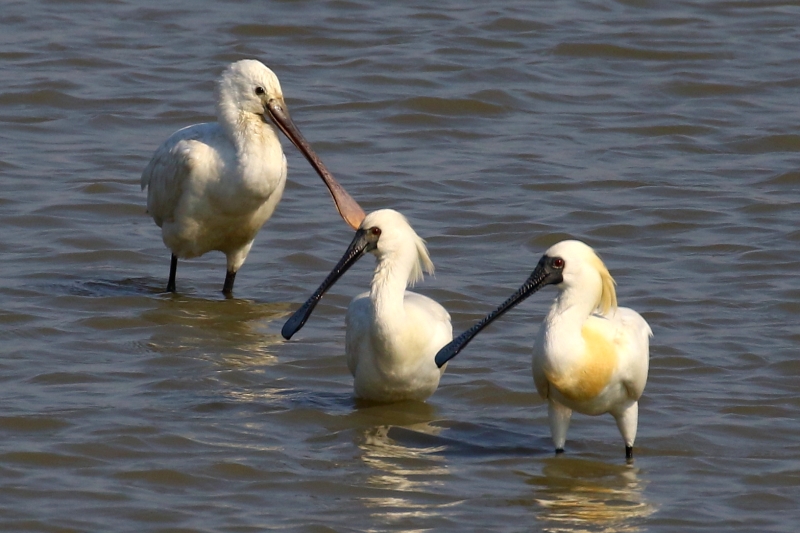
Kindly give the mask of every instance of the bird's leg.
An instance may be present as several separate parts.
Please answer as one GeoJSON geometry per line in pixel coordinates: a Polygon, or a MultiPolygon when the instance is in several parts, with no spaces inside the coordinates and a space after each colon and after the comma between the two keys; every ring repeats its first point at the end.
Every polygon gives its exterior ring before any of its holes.
{"type": "Polygon", "coordinates": [[[232,297],[233,286],[234,284],[235,278],[237,271],[226,270],[226,276],[222,292],[228,298],[232,297]]]}
{"type": "Polygon", "coordinates": [[[555,450],[556,454],[563,453],[566,435],[572,413],[572,410],[555,401],[551,398],[548,403],[548,415],[552,439],[555,446],[555,450]]]}
{"type": "Polygon", "coordinates": [[[172,253],[171,259],[169,279],[167,285],[166,292],[176,292],[176,281],[175,283],[176,274],[178,259],[176,255],[172,253]]]}
{"type": "Polygon", "coordinates": [[[634,401],[628,404],[624,409],[617,413],[612,413],[616,420],[619,429],[625,443],[626,459],[630,461],[633,457],[633,447],[637,431],[638,421],[638,402],[634,401]]]}

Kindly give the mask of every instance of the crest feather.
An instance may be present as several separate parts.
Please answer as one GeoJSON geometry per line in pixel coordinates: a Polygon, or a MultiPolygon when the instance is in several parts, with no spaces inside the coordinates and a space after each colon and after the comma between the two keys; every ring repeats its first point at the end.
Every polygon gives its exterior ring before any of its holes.
{"type": "Polygon", "coordinates": [[[600,275],[602,291],[598,302],[597,309],[604,316],[609,314],[609,312],[615,311],[617,307],[617,300],[615,288],[616,283],[605,265],[599,257],[595,254],[596,262],[595,267],[600,275]]]}
{"type": "Polygon", "coordinates": [[[409,286],[413,286],[418,281],[422,281],[425,273],[432,275],[434,274],[434,266],[431,260],[424,240],[415,234],[415,245],[418,256],[410,274],[408,284],[409,286]]]}

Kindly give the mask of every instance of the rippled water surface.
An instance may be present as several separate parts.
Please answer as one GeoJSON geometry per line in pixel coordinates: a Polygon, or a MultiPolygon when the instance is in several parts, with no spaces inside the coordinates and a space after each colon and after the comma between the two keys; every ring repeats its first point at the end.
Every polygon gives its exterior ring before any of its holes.
{"type": "Polygon", "coordinates": [[[800,518],[800,292],[797,282],[800,265],[800,7],[791,1],[707,2],[368,2],[10,1],[0,11],[0,301],[0,531],[193,531],[795,531],[800,518]],[[651,372],[641,407],[636,462],[627,466],[612,418],[574,416],[565,456],[553,457],[544,405],[530,379],[530,346],[554,290],[532,297],[480,336],[451,365],[429,402],[381,406],[357,404],[344,360],[344,313],[350,298],[368,286],[373,260],[363,259],[328,294],[304,329],[289,343],[278,335],[285,318],[322,280],[352,238],[312,169],[286,141],[290,183],[275,216],[265,225],[238,277],[234,300],[221,297],[225,259],[218,252],[180,263],[177,295],[163,294],[170,256],[146,211],[138,177],[157,146],[178,127],[214,119],[214,82],[228,62],[257,57],[277,72],[294,119],[336,176],[367,211],[390,206],[403,212],[427,242],[438,272],[416,288],[444,304],[458,334],[516,289],[548,246],[568,236],[583,239],[600,251],[617,280],[619,301],[640,311],[652,326],[651,372]]]}

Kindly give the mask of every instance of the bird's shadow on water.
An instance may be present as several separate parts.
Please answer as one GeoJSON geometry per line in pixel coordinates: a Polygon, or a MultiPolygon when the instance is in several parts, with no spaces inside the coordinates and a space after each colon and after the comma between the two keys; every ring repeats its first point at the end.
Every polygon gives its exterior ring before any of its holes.
{"type": "Polygon", "coordinates": [[[67,287],[65,292],[76,296],[93,297],[99,298],[112,296],[155,295],[161,293],[165,293],[163,283],[157,281],[153,278],[143,278],[105,279],[82,280],[74,282],[67,287]]]}
{"type": "Polygon", "coordinates": [[[193,322],[200,319],[206,327],[219,330],[231,328],[236,329],[237,324],[245,324],[255,321],[273,321],[287,316],[296,305],[292,302],[257,302],[252,300],[226,297],[220,292],[216,298],[198,297],[191,291],[174,293],[165,291],[161,282],[151,278],[127,278],[123,279],[102,279],[77,281],[67,286],[63,292],[74,295],[91,298],[108,298],[134,296],[155,297],[156,306],[146,314],[159,317],[158,323],[170,323],[185,322],[190,325],[200,325],[193,322]]]}
{"type": "Polygon", "coordinates": [[[315,394],[294,399],[297,403],[323,409],[333,416],[328,430],[332,432],[355,432],[360,435],[372,434],[378,427],[383,440],[405,448],[424,450],[434,449],[446,457],[493,458],[515,456],[549,456],[554,453],[549,437],[533,437],[528,433],[510,431],[498,425],[484,425],[445,419],[439,408],[426,402],[410,401],[391,403],[375,403],[355,398],[351,395],[333,394],[325,395],[315,394]]]}
{"type": "Polygon", "coordinates": [[[237,297],[235,293],[231,295],[224,295],[221,290],[208,293],[203,292],[202,296],[190,283],[175,292],[167,292],[164,279],[148,277],[134,277],[136,278],[78,280],[68,285],[63,292],[77,296],[96,297],[131,296],[135,295],[144,296],[154,296],[169,300],[206,301],[240,301],[257,303],[250,299],[237,297]]]}
{"type": "MultiPolygon", "coordinates": [[[[162,280],[151,278],[142,277],[138,278],[81,280],[61,287],[61,292],[72,295],[93,298],[101,298],[135,296],[157,297],[157,301],[171,303],[188,310],[193,306],[197,306],[199,312],[207,311],[215,307],[220,309],[220,317],[234,309],[244,311],[249,309],[258,318],[282,318],[288,315],[294,308],[296,304],[292,302],[260,302],[249,299],[226,296],[220,291],[212,296],[199,296],[189,287],[187,291],[170,292],[166,291],[162,280]]],[[[248,317],[239,315],[239,319],[248,317]]]]}
{"type": "Polygon", "coordinates": [[[357,402],[356,406],[370,416],[379,417],[390,424],[385,436],[400,445],[412,448],[436,448],[446,457],[492,458],[518,456],[548,456],[552,454],[552,447],[549,437],[532,437],[529,433],[512,431],[498,425],[458,421],[445,418],[438,408],[430,404],[421,402],[408,402],[386,406],[357,402]],[[396,423],[404,420],[392,420],[401,417],[409,418],[410,423],[396,423]],[[385,416],[388,411],[393,417],[385,416]]]}
{"type": "Polygon", "coordinates": [[[513,431],[497,426],[482,425],[469,422],[457,422],[445,420],[437,420],[429,424],[436,429],[436,433],[428,432],[424,433],[401,427],[393,427],[388,432],[388,437],[409,447],[421,446],[426,447],[434,446],[441,447],[443,455],[455,458],[459,457],[488,459],[506,457],[546,457],[553,454],[549,438],[541,437],[533,437],[529,434],[513,431]]]}

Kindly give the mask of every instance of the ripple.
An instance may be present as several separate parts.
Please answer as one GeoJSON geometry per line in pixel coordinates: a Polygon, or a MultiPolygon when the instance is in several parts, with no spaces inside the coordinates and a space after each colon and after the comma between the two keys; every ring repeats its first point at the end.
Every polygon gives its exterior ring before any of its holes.
{"type": "Polygon", "coordinates": [[[675,50],[661,50],[649,49],[594,42],[596,43],[561,43],[554,47],[553,53],[559,55],[592,58],[596,57],[607,58],[652,61],[698,61],[724,58],[717,54],[700,52],[691,52],[675,50]]]}
{"type": "Polygon", "coordinates": [[[7,463],[23,466],[54,468],[87,468],[103,464],[99,461],[93,460],[84,457],[46,452],[29,451],[25,452],[9,452],[0,454],[0,460],[7,463]]]}
{"type": "Polygon", "coordinates": [[[4,431],[23,432],[50,432],[64,429],[70,426],[68,422],[58,418],[38,416],[4,416],[0,418],[0,427],[4,431]]]}
{"type": "Polygon", "coordinates": [[[798,324],[798,81],[794,8],[787,2],[682,3],[655,7],[638,1],[550,5],[542,10],[520,3],[374,4],[359,0],[335,0],[310,6],[279,0],[257,9],[248,2],[156,5],[78,1],[41,3],[7,2],[3,7],[6,86],[0,100],[2,147],[0,322],[3,415],[0,419],[0,531],[262,531],[265,526],[292,531],[387,531],[532,529],[598,531],[790,531],[798,520],[798,324]],[[488,329],[446,372],[435,395],[426,404],[370,405],[355,401],[345,355],[344,313],[351,298],[369,286],[372,259],[357,266],[326,297],[298,339],[285,343],[278,332],[287,314],[315,288],[352,238],[307,162],[286,142],[289,178],[283,201],[256,240],[232,300],[221,298],[221,254],[186,261],[179,295],[163,294],[168,258],[157,227],[148,219],[138,177],[159,140],[186,124],[214,120],[214,81],[226,63],[246,57],[260,58],[277,71],[293,114],[327,165],[366,209],[398,208],[427,241],[438,272],[415,289],[445,304],[457,330],[467,327],[519,286],[547,246],[567,237],[581,237],[598,249],[618,281],[619,301],[642,311],[654,330],[649,380],[641,405],[636,464],[625,465],[611,418],[576,416],[565,456],[553,457],[545,406],[530,377],[530,351],[553,289],[488,329]]]}

